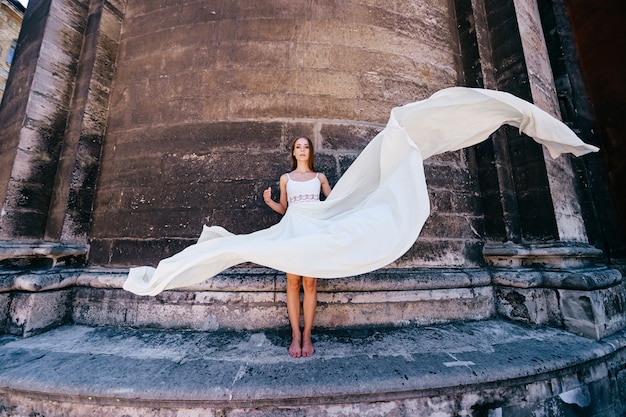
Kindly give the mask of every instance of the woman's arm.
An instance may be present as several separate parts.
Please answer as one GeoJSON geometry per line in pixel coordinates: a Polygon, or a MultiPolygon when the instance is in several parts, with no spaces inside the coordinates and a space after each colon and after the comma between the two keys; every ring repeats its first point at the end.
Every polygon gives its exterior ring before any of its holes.
{"type": "Polygon", "coordinates": [[[287,179],[286,174],[280,177],[280,202],[275,202],[271,197],[271,186],[264,190],[263,196],[265,203],[273,210],[280,214],[285,214],[287,207],[286,185],[287,179]]]}
{"type": "Polygon", "coordinates": [[[321,172],[318,176],[321,184],[321,190],[325,197],[329,197],[328,196],[332,190],[330,186],[329,182],[326,176],[322,173],[321,172]]]}

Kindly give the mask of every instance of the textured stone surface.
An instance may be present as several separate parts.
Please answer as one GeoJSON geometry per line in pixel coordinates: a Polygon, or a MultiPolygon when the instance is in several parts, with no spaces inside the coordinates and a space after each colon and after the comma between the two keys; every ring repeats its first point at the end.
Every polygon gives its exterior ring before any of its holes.
{"type": "MultiPolygon", "coordinates": [[[[514,0],[518,24],[520,32],[525,61],[529,76],[529,84],[533,102],[548,113],[556,117],[560,117],[558,98],[550,64],[550,59],[543,33],[537,2],[528,0],[514,0]]],[[[544,157],[554,212],[559,234],[559,238],[563,241],[580,242],[587,242],[587,236],[579,201],[570,197],[576,194],[576,175],[573,170],[569,156],[555,159],[549,156],[548,152],[544,148],[544,157]]]]}
{"type": "Polygon", "coordinates": [[[624,400],[620,371],[626,344],[624,333],[601,343],[554,329],[531,328],[499,320],[417,327],[350,329],[319,331],[314,334],[316,352],[311,358],[293,359],[287,355],[289,331],[201,332],[181,332],[65,326],[27,339],[0,336],[0,416],[62,415],[83,416],[221,416],[403,416],[428,415],[442,417],[574,415],[618,417],[624,400]]]}
{"type": "Polygon", "coordinates": [[[83,42],[80,51],[78,67],[68,120],[65,132],[55,179],[55,188],[52,198],[46,229],[46,239],[87,243],[100,159],[101,149],[106,128],[109,105],[109,100],[118,49],[125,0],[91,2],[83,42]]]}
{"type": "Polygon", "coordinates": [[[34,11],[27,10],[26,19],[30,13],[37,15],[40,24],[46,27],[41,39],[34,39],[33,48],[39,42],[41,50],[29,58],[28,69],[32,78],[29,90],[7,85],[7,90],[14,88],[21,92],[20,100],[26,100],[29,104],[20,112],[7,116],[17,119],[20,127],[14,140],[19,139],[15,146],[14,160],[10,164],[13,169],[10,176],[2,179],[8,183],[6,195],[1,195],[6,216],[2,216],[0,233],[6,238],[43,239],[53,187],[57,162],[60,151],[78,64],[78,58],[83,38],[87,8],[87,1],[71,0],[48,0],[35,3],[34,11]]]}
{"type": "Polygon", "coordinates": [[[557,293],[555,289],[534,288],[527,289],[523,288],[519,288],[497,287],[495,291],[497,310],[500,316],[528,323],[535,324],[549,325],[557,327],[561,327],[562,323],[562,318],[561,313],[558,308],[558,302],[557,293]]]}
{"type": "MultiPolygon", "coordinates": [[[[286,147],[296,134],[311,136],[316,146],[318,167],[335,183],[363,147],[380,131],[392,107],[429,96],[433,91],[456,84],[455,51],[451,10],[441,2],[384,1],[373,4],[357,1],[341,3],[323,1],[313,4],[266,1],[248,3],[186,1],[181,4],[164,4],[143,0],[127,5],[121,39],[97,199],[94,208],[90,259],[93,264],[122,265],[152,263],[193,242],[204,224],[219,224],[236,233],[246,233],[274,224],[280,219],[262,203],[261,191],[271,185],[277,191],[277,179],[289,169],[286,147]]],[[[472,180],[462,151],[452,156],[430,161],[431,196],[440,214],[427,228],[425,247],[416,247],[400,264],[404,267],[436,263],[448,266],[474,266],[481,262],[477,247],[482,228],[477,184],[472,180]]]]}
{"type": "MultiPolygon", "coordinates": [[[[259,269],[235,270],[188,289],[177,291],[167,291],[156,297],[139,297],[120,289],[126,275],[123,271],[116,272],[78,271],[59,274],[6,275],[3,281],[3,291],[19,290],[38,291],[71,290],[71,320],[81,324],[210,330],[221,329],[250,329],[282,327],[287,324],[285,301],[285,274],[259,269]]],[[[318,306],[315,326],[328,328],[381,324],[391,325],[415,323],[423,324],[436,323],[452,320],[481,319],[493,316],[495,310],[493,292],[489,286],[490,278],[483,270],[469,270],[415,271],[408,275],[400,269],[338,280],[319,280],[318,285],[318,306]]],[[[23,309],[28,310],[33,307],[28,303],[23,309]]]]}
{"type": "Polygon", "coordinates": [[[56,327],[65,322],[69,314],[68,303],[70,299],[70,295],[68,291],[54,291],[56,292],[33,293],[16,293],[12,295],[9,311],[9,316],[7,326],[7,333],[27,337],[44,331],[50,328],[56,327]]]}
{"type": "Polygon", "coordinates": [[[6,239],[52,240],[86,244],[102,140],[106,124],[107,111],[122,16],[125,1],[44,0],[35,2],[27,8],[25,23],[16,53],[15,75],[7,85],[7,98],[13,104],[3,106],[0,116],[4,128],[0,156],[0,200],[2,204],[2,215],[0,219],[0,236],[6,239]]]}
{"type": "MultiPolygon", "coordinates": [[[[127,270],[85,269],[60,269],[55,272],[14,272],[0,274],[0,294],[13,302],[0,311],[7,319],[12,333],[30,334],[71,321],[85,325],[146,327],[166,329],[193,329],[197,330],[282,328],[288,324],[285,302],[285,275],[279,272],[258,268],[236,268],[203,283],[184,289],[164,292],[155,297],[140,297],[120,289],[127,275],[127,270]],[[42,319],[47,313],[49,321],[42,319]]],[[[318,280],[318,304],[315,326],[328,328],[373,325],[398,325],[439,323],[448,321],[486,319],[495,314],[494,296],[489,274],[479,269],[443,269],[436,271],[426,269],[409,271],[389,269],[375,273],[335,280],[318,280]]]]}
{"type": "Polygon", "coordinates": [[[89,249],[87,245],[78,245],[66,244],[55,242],[28,242],[0,241],[0,267],[9,269],[22,267],[41,268],[42,266],[51,267],[59,265],[84,264],[86,260],[89,249]]]}
{"type": "MultiPolygon", "coordinates": [[[[493,137],[493,143],[480,144],[475,150],[476,160],[486,218],[487,232],[496,241],[529,242],[558,240],[558,230],[551,198],[544,157],[541,148],[524,137],[511,127],[506,127],[493,137]]],[[[532,101],[526,57],[523,45],[527,42],[520,33],[522,24],[528,25],[529,22],[518,22],[516,1],[472,0],[470,5],[462,1],[457,2],[457,7],[466,13],[471,10],[471,18],[457,17],[471,26],[465,30],[461,45],[463,52],[464,67],[468,69],[467,82],[471,85],[507,91],[521,98],[532,101]]]]}
{"type": "Polygon", "coordinates": [[[542,287],[587,290],[598,289],[620,284],[622,280],[622,276],[619,270],[603,267],[592,267],[588,268],[578,268],[550,270],[545,270],[537,268],[516,268],[506,269],[502,268],[491,270],[494,284],[522,288],[542,287]]]}
{"type": "Polygon", "coordinates": [[[526,268],[496,269],[492,273],[495,286],[496,303],[498,314],[513,319],[535,324],[545,324],[557,327],[562,327],[572,332],[596,339],[600,339],[618,331],[626,326],[623,278],[618,270],[601,267],[547,270],[526,268]]]}
{"type": "Polygon", "coordinates": [[[9,309],[11,298],[11,293],[0,293],[0,333],[6,333],[9,316],[9,309]]]}
{"type": "Polygon", "coordinates": [[[600,339],[626,326],[626,318],[625,311],[626,305],[624,284],[591,291],[559,290],[559,307],[562,313],[566,329],[596,339],[600,339]]]}

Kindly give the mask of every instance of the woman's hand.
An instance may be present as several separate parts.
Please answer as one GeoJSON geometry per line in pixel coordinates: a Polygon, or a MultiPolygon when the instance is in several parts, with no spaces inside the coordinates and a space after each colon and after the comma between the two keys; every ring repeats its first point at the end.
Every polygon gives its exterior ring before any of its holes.
{"type": "Polygon", "coordinates": [[[273,201],[271,197],[272,194],[271,187],[269,187],[263,192],[263,196],[265,203],[269,205],[271,201],[272,202],[273,201]]]}
{"type": "Polygon", "coordinates": [[[286,194],[285,190],[287,177],[284,174],[281,178],[280,187],[280,202],[277,202],[272,199],[272,191],[271,187],[269,187],[263,191],[263,198],[265,203],[273,210],[281,215],[285,214],[287,207],[286,194]]]}

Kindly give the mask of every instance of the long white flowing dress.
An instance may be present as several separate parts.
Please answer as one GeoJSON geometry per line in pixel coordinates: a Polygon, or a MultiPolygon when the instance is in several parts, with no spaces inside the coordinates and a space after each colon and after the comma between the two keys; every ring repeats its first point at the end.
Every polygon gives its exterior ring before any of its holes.
{"type": "Polygon", "coordinates": [[[156,269],[148,266],[131,268],[123,288],[139,295],[155,295],[165,290],[193,285],[202,282],[239,263],[249,262],[299,275],[323,278],[345,277],[370,272],[385,266],[402,256],[415,242],[430,212],[430,207],[422,161],[434,155],[471,146],[486,139],[503,124],[512,125],[547,148],[553,159],[565,151],[579,156],[599,149],[581,141],[567,126],[534,105],[505,92],[459,87],[453,87],[439,91],[427,99],[392,109],[387,126],[371,141],[337,183],[326,201],[301,203],[291,206],[278,224],[249,234],[235,235],[218,226],[205,227],[197,242],[171,257],[161,260],[156,269]]]}

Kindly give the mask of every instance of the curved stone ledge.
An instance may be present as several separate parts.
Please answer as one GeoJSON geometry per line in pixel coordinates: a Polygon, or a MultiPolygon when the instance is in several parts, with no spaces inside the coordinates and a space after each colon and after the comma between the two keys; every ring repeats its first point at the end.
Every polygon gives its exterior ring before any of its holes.
{"type": "MultiPolygon", "coordinates": [[[[407,270],[399,269],[383,269],[373,273],[350,277],[334,279],[318,279],[318,291],[323,292],[348,291],[395,291],[458,288],[489,285],[492,281],[489,272],[483,269],[424,268],[407,270]]],[[[86,268],[65,268],[42,271],[0,271],[0,292],[15,291],[49,291],[77,286],[97,288],[121,288],[128,272],[128,269],[86,268]]],[[[277,290],[284,291],[286,282],[284,273],[261,267],[257,268],[232,268],[202,283],[196,285],[169,291],[273,291],[277,290]]]]}
{"type": "Polygon", "coordinates": [[[619,270],[605,267],[588,267],[586,268],[573,268],[554,270],[524,268],[502,269],[494,269],[491,273],[494,284],[499,285],[521,288],[535,288],[539,287],[569,289],[584,290],[589,290],[607,288],[619,284],[622,280],[622,276],[619,270]]]}
{"type": "MultiPolygon", "coordinates": [[[[233,268],[205,282],[192,287],[166,291],[154,297],[134,295],[121,289],[128,270],[90,269],[57,269],[49,272],[7,273],[0,275],[0,316],[5,317],[6,331],[12,334],[29,336],[67,322],[97,326],[125,326],[173,329],[208,330],[228,329],[233,330],[277,328],[288,326],[285,292],[286,279],[283,273],[263,268],[233,268]]],[[[344,327],[348,326],[428,324],[460,320],[476,320],[492,317],[496,312],[493,288],[488,271],[475,269],[429,269],[420,270],[382,270],[375,273],[348,278],[318,281],[318,305],[315,322],[316,327],[344,327]]]]}
{"type": "Polygon", "coordinates": [[[33,241],[26,242],[4,241],[0,241],[0,267],[7,268],[42,267],[47,268],[62,264],[67,265],[84,264],[87,258],[89,251],[89,245],[81,245],[59,242],[33,241]]]}
{"type": "MultiPolygon", "coordinates": [[[[228,288],[166,291],[154,297],[137,296],[119,289],[98,289],[78,286],[74,291],[72,307],[72,322],[83,324],[204,330],[229,329],[233,330],[275,328],[286,327],[288,323],[284,285],[284,276],[278,278],[264,277],[259,285],[248,288],[233,286],[228,288]]],[[[454,288],[394,290],[394,282],[381,281],[377,290],[372,289],[373,283],[365,292],[358,284],[363,280],[358,280],[350,287],[345,282],[342,290],[324,288],[325,281],[320,281],[315,322],[316,327],[339,327],[373,325],[404,325],[412,323],[428,324],[454,320],[480,319],[491,317],[495,311],[493,289],[489,286],[454,288]]]]}
{"type": "Polygon", "coordinates": [[[603,254],[601,250],[586,244],[574,242],[557,242],[546,244],[523,245],[507,242],[500,244],[486,244],[483,248],[483,255],[488,264],[498,267],[533,267],[572,268],[588,266],[599,260],[603,254]]]}
{"type": "Polygon", "coordinates": [[[423,327],[377,328],[318,331],[315,336],[317,351],[310,359],[292,359],[286,353],[289,339],[287,331],[241,332],[183,332],[67,326],[27,339],[0,337],[0,402],[18,415],[64,415],[81,416],[151,415],[157,417],[199,415],[259,416],[278,415],[289,417],[302,415],[339,416],[385,415],[475,415],[481,409],[483,415],[545,415],[575,410],[577,415],[619,416],[624,412],[622,383],[626,380],[623,364],[626,354],[626,334],[621,332],[600,343],[551,328],[531,328],[498,319],[423,327]]]}
{"type": "MultiPolygon", "coordinates": [[[[369,274],[348,278],[318,281],[318,305],[315,323],[317,327],[347,327],[351,326],[429,324],[463,320],[480,320],[498,315],[527,323],[554,326],[596,339],[615,333],[625,326],[623,286],[619,271],[603,267],[563,270],[539,270],[528,268],[504,269],[439,269],[431,268],[419,270],[385,269],[369,274]]],[[[285,275],[267,268],[232,268],[208,281],[188,288],[166,291],[154,297],[138,296],[121,289],[127,273],[126,269],[56,269],[45,272],[7,272],[0,274],[0,331],[23,336],[30,336],[68,322],[93,326],[124,326],[171,329],[208,330],[247,330],[285,327],[288,323],[285,298],[285,275]]]]}

